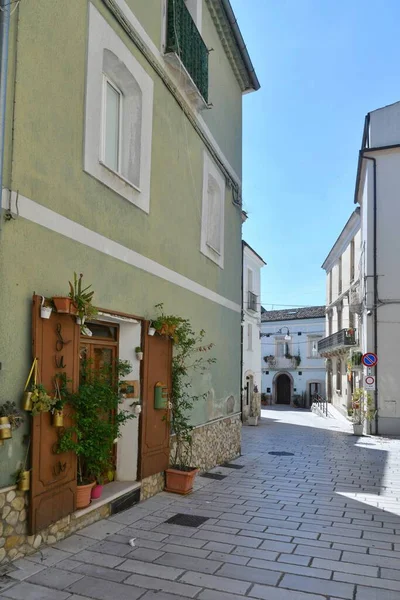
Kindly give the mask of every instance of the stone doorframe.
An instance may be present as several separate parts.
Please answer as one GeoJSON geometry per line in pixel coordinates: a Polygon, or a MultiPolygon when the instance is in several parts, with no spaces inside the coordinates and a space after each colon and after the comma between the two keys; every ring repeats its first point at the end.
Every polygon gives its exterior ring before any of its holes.
{"type": "Polygon", "coordinates": [[[311,379],[306,381],[306,402],[308,407],[311,407],[310,384],[319,384],[321,389],[321,396],[325,398],[325,380],[323,379],[311,379]]]}
{"type": "Polygon", "coordinates": [[[280,375],[286,375],[289,377],[290,381],[290,406],[292,402],[292,401],[294,386],[294,381],[293,377],[290,373],[289,371],[283,370],[282,371],[278,371],[273,378],[272,385],[272,398],[273,404],[277,404],[277,382],[280,375]]]}

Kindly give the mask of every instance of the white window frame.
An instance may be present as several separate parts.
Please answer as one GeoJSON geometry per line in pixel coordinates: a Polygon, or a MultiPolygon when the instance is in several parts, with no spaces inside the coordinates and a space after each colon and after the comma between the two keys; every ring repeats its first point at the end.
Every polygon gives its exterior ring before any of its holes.
{"type": "Polygon", "coordinates": [[[205,150],[203,158],[203,186],[202,209],[201,236],[200,252],[215,263],[222,269],[224,268],[224,242],[225,220],[225,197],[226,185],[224,177],[214,162],[205,150]],[[208,191],[210,176],[215,180],[221,193],[220,202],[220,251],[214,249],[208,242],[208,204],[209,200],[208,191]]]}
{"type": "MultiPolygon", "coordinates": [[[[150,211],[151,159],[152,141],[154,81],[117,34],[111,27],[93,4],[89,2],[89,13],[88,42],[86,72],[86,91],[84,125],[84,142],[83,165],[84,171],[123,198],[147,213],[150,211]],[[111,52],[123,65],[126,70],[135,81],[141,92],[141,126],[139,142],[140,164],[138,182],[131,181],[105,164],[103,160],[103,141],[102,137],[103,121],[103,107],[104,85],[103,76],[104,70],[103,63],[105,50],[111,52]]],[[[106,72],[113,86],[120,91],[120,85],[116,86],[112,80],[113,74],[106,72]]],[[[123,149],[120,149],[120,161],[123,161],[123,149]]],[[[130,114],[125,107],[124,113],[125,117],[130,114]]],[[[120,134],[120,144],[123,138],[120,134]]]]}
{"type": "Polygon", "coordinates": [[[121,172],[122,140],[123,105],[123,93],[106,74],[103,73],[103,92],[102,111],[101,134],[101,144],[100,161],[109,169],[125,180],[121,172]],[[118,158],[117,171],[107,164],[105,156],[106,156],[106,129],[107,107],[107,86],[109,85],[116,91],[119,96],[119,112],[118,117],[119,121],[118,126],[118,158]]]}
{"type": "Polygon", "coordinates": [[[317,346],[317,350],[316,354],[313,354],[313,347],[314,343],[318,344],[318,341],[323,338],[319,336],[314,336],[310,335],[312,336],[308,336],[308,358],[313,359],[317,359],[321,358],[319,353],[318,352],[318,345],[317,346]]]}

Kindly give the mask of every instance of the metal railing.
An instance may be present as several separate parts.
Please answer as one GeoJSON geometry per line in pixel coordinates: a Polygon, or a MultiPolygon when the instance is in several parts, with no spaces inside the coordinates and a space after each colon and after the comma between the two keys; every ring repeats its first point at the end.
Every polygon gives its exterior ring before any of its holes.
{"type": "Polygon", "coordinates": [[[168,0],[166,53],[175,53],[178,57],[184,66],[203,98],[208,104],[208,50],[184,1],[185,0],[168,0]]]}
{"type": "Polygon", "coordinates": [[[320,353],[331,349],[349,346],[353,346],[357,345],[356,337],[354,329],[343,329],[323,339],[318,342],[318,352],[320,353]]]}
{"type": "Polygon", "coordinates": [[[316,404],[316,405],[322,413],[326,416],[328,416],[328,402],[326,398],[317,393],[315,393],[312,397],[312,404],[316,404]]]}
{"type": "Polygon", "coordinates": [[[257,299],[258,299],[257,295],[250,291],[248,291],[248,310],[250,310],[256,312],[257,312],[257,299]]]}

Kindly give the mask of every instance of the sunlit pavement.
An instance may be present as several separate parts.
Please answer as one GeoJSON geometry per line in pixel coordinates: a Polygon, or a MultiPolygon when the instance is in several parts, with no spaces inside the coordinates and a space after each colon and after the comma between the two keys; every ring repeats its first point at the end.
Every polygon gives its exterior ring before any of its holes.
{"type": "Polygon", "coordinates": [[[197,477],[196,490],[190,497],[179,497],[163,493],[124,512],[90,526],[51,548],[16,562],[8,576],[20,580],[1,592],[1,597],[25,600],[83,600],[87,598],[102,600],[178,600],[185,597],[206,600],[237,600],[245,597],[272,600],[400,600],[400,440],[353,436],[348,422],[319,417],[307,411],[283,407],[265,409],[260,425],[243,429],[243,455],[232,463],[244,468],[217,467],[213,472],[227,477],[217,480],[197,477]],[[168,524],[164,522],[178,513],[208,517],[206,521],[196,527],[168,524]]]}

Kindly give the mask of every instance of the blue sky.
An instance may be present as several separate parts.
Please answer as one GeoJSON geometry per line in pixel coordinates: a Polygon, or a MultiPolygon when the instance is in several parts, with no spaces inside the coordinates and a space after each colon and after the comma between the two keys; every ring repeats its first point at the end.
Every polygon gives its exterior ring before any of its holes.
{"type": "Polygon", "coordinates": [[[260,91],[244,96],[244,137],[243,141],[244,177],[244,207],[250,216],[244,227],[244,238],[269,264],[262,271],[261,301],[269,309],[282,305],[325,304],[325,278],[321,265],[354,208],[353,199],[357,161],[365,115],[369,111],[400,100],[400,46],[399,42],[400,2],[392,0],[377,3],[353,0],[230,0],[262,86],[260,91]]]}

